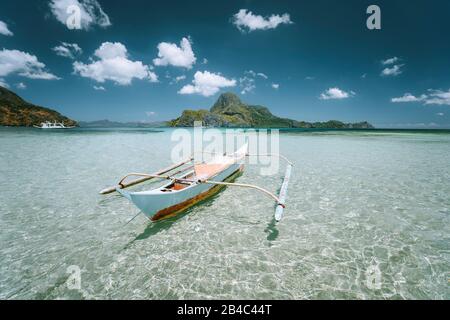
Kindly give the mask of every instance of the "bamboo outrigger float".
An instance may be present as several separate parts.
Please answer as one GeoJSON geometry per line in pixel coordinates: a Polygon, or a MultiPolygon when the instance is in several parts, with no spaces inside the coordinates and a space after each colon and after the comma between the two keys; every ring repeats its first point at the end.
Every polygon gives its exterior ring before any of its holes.
{"type": "Polygon", "coordinates": [[[99,194],[108,194],[116,191],[134,203],[150,220],[155,221],[172,216],[211,196],[225,186],[249,188],[262,192],[273,199],[276,203],[275,220],[281,221],[284,211],[289,180],[291,172],[292,164],[288,159],[281,155],[275,154],[267,154],[261,156],[278,156],[288,162],[283,183],[278,196],[263,188],[255,185],[230,182],[239,173],[243,171],[243,160],[249,156],[256,156],[247,153],[248,145],[244,144],[241,148],[231,155],[214,155],[212,160],[206,163],[194,164],[186,168],[182,168],[175,172],[171,172],[194,161],[193,157],[152,174],[140,173],[130,173],[123,177],[117,185],[102,190],[99,194]],[[123,189],[149,180],[155,179],[170,180],[166,184],[152,190],[133,192],[129,192],[123,189]],[[127,178],[133,176],[140,177],[126,183],[127,178]]]}

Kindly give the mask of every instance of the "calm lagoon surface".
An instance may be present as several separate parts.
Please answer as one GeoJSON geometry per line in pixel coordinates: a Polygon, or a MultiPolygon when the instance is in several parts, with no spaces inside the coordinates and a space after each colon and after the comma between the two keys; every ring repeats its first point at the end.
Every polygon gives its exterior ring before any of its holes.
{"type": "MultiPolygon", "coordinates": [[[[307,132],[288,131],[280,134],[280,152],[295,162],[288,191],[288,200],[284,219],[276,225],[273,220],[274,203],[254,190],[229,188],[176,218],[152,224],[142,215],[126,224],[139,211],[134,205],[116,194],[101,197],[99,190],[115,183],[127,172],[153,172],[171,164],[171,129],[154,132],[147,129],[78,129],[63,131],[44,131],[36,129],[0,128],[0,299],[319,299],[450,299],[450,133],[411,131],[329,131],[307,132]],[[72,268],[79,268],[82,277],[79,288],[70,285],[72,268]]],[[[279,191],[284,169],[274,176],[260,176],[258,166],[249,165],[237,182],[257,184],[275,192],[279,191]]]]}

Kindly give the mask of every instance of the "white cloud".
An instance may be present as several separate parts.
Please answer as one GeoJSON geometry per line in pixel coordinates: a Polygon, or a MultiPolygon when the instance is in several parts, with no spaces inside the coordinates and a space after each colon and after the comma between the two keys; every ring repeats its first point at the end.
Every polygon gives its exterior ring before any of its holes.
{"type": "Polygon", "coordinates": [[[171,85],[175,84],[186,79],[186,76],[185,75],[181,75],[174,78],[171,78],[170,74],[167,71],[165,77],[165,78],[170,79],[171,79],[169,83],[171,85]]]}
{"type": "Polygon", "coordinates": [[[450,105],[450,89],[447,91],[429,89],[427,94],[423,94],[417,97],[409,93],[405,93],[402,97],[394,98],[391,99],[391,102],[395,103],[402,102],[423,102],[424,105],[450,105]]]}
{"type": "Polygon", "coordinates": [[[0,86],[4,87],[5,88],[9,88],[9,86],[5,81],[4,79],[0,78],[0,86]]]}
{"type": "Polygon", "coordinates": [[[306,75],[305,80],[313,80],[316,78],[311,76],[307,76],[306,75]]]}
{"type": "Polygon", "coordinates": [[[272,88],[277,89],[279,88],[279,84],[274,83],[270,86],[272,86],[272,88]]]}
{"type": "Polygon", "coordinates": [[[192,49],[190,39],[183,37],[180,42],[180,46],[178,46],[174,43],[160,42],[157,47],[158,49],[158,58],[153,59],[153,63],[158,66],[165,66],[169,65],[191,69],[193,65],[196,61],[196,58],[192,49]]]}
{"type": "Polygon", "coordinates": [[[365,73],[361,75],[361,78],[364,79],[367,77],[367,73],[365,73]]]}
{"type": "Polygon", "coordinates": [[[395,65],[392,67],[386,67],[381,73],[382,76],[395,76],[399,75],[403,72],[401,69],[401,67],[404,65],[395,65]]]}
{"type": "Polygon", "coordinates": [[[267,80],[268,76],[265,74],[261,72],[256,72],[252,70],[248,70],[244,72],[244,76],[240,78],[239,79],[239,85],[242,90],[241,89],[241,94],[245,94],[251,92],[253,92],[256,87],[256,79],[257,81],[259,77],[260,78],[267,80]]]}
{"type": "Polygon", "coordinates": [[[45,70],[45,64],[39,61],[36,56],[30,54],[22,51],[16,50],[12,50],[4,49],[0,51],[0,77],[9,75],[10,74],[17,74],[32,79],[37,79],[52,80],[59,79],[58,77],[46,71],[45,70]]]}
{"type": "Polygon", "coordinates": [[[102,86],[95,86],[94,84],[93,88],[94,90],[101,91],[105,91],[106,89],[102,86]]]}
{"type": "Polygon", "coordinates": [[[148,77],[150,82],[154,83],[158,82],[158,76],[156,75],[157,74],[151,71],[148,72],[148,77]]]}
{"type": "Polygon", "coordinates": [[[426,95],[422,95],[419,97],[417,97],[413,95],[410,93],[405,93],[403,96],[390,99],[392,100],[390,101],[394,103],[411,102],[415,102],[422,101],[428,97],[426,95]]]}
{"type": "Polygon", "coordinates": [[[180,75],[182,76],[178,76],[175,78],[175,82],[177,82],[178,84],[178,82],[186,79],[186,76],[184,75],[180,75]]]}
{"type": "Polygon", "coordinates": [[[239,82],[241,89],[242,87],[241,94],[245,95],[244,94],[251,92],[256,88],[254,79],[247,76],[243,76],[245,77],[239,78],[239,82]]]}
{"type": "Polygon", "coordinates": [[[264,17],[260,15],[255,15],[250,11],[246,9],[240,9],[238,13],[233,16],[233,23],[239,30],[244,31],[247,27],[248,31],[261,30],[273,29],[282,24],[291,24],[290,16],[286,13],[280,16],[274,14],[269,17],[264,17]]]}
{"type": "Polygon", "coordinates": [[[107,27],[111,25],[110,20],[108,16],[102,9],[99,3],[95,0],[50,0],[50,8],[53,14],[58,21],[66,25],[68,18],[73,14],[69,9],[68,11],[69,6],[77,6],[80,10],[80,23],[78,26],[74,25],[74,29],[88,30],[91,26],[96,25],[103,27],[107,27]]]}
{"type": "Polygon", "coordinates": [[[27,72],[19,73],[19,75],[26,77],[30,79],[47,80],[59,80],[60,78],[51,73],[44,71],[37,71],[39,72],[31,71],[25,71],[27,72]]]}
{"type": "Polygon", "coordinates": [[[236,84],[236,80],[232,79],[228,79],[224,77],[218,73],[212,73],[208,71],[201,72],[197,71],[194,76],[193,84],[186,85],[181,88],[178,92],[180,94],[198,94],[202,95],[206,97],[211,96],[218,92],[221,88],[228,87],[234,87],[236,84]]]}
{"type": "Polygon", "coordinates": [[[425,104],[428,105],[432,104],[439,105],[450,105],[450,88],[448,91],[434,90],[427,90],[430,92],[428,96],[425,100],[425,104]]]}
{"type": "Polygon", "coordinates": [[[82,49],[75,43],[71,43],[61,42],[61,45],[57,46],[52,49],[56,54],[60,56],[69,58],[74,59],[76,55],[80,54],[82,53],[82,49]]]}
{"type": "Polygon", "coordinates": [[[145,112],[148,117],[151,117],[156,115],[156,112],[152,111],[147,111],[145,112]]]}
{"type": "Polygon", "coordinates": [[[158,80],[157,75],[151,71],[149,67],[140,61],[132,61],[128,59],[128,55],[126,47],[122,44],[118,42],[114,43],[109,42],[104,42],[95,52],[95,56],[99,59],[88,64],[85,64],[77,61],[73,63],[74,73],[78,74],[84,77],[90,78],[101,83],[110,80],[120,85],[128,85],[132,83],[133,78],[141,79],[147,79],[151,82],[157,82],[158,80]]]}
{"type": "Polygon", "coordinates": [[[208,63],[208,59],[204,58],[203,57],[202,64],[207,64],[208,63]]]}
{"type": "Polygon", "coordinates": [[[122,43],[118,42],[113,43],[109,42],[104,42],[95,52],[94,54],[99,58],[103,60],[113,59],[118,57],[121,58],[127,58],[127,49],[122,43]]]}
{"type": "Polygon", "coordinates": [[[261,73],[257,73],[257,75],[265,79],[268,79],[268,76],[266,74],[259,72],[261,73]]]}
{"type": "Polygon", "coordinates": [[[13,36],[13,34],[8,28],[7,24],[4,22],[0,20],[0,34],[7,36],[13,36]]]}
{"type": "Polygon", "coordinates": [[[19,89],[25,89],[28,87],[22,82],[18,83],[17,82],[16,87],[19,89]]]}
{"type": "Polygon", "coordinates": [[[343,99],[351,97],[355,95],[355,92],[352,91],[348,92],[342,90],[336,87],[332,88],[330,88],[324,92],[320,95],[319,99],[323,100],[338,99],[343,99]]]}
{"type": "Polygon", "coordinates": [[[256,72],[252,70],[247,70],[249,71],[246,71],[243,73],[252,77],[255,77],[256,76],[256,72]]]}
{"type": "Polygon", "coordinates": [[[444,113],[440,112],[441,113],[436,113],[436,115],[440,116],[444,116],[444,113]]]}
{"type": "Polygon", "coordinates": [[[387,60],[383,60],[380,62],[384,65],[390,65],[395,63],[399,61],[400,59],[396,57],[392,57],[394,58],[385,59],[387,60]]]}

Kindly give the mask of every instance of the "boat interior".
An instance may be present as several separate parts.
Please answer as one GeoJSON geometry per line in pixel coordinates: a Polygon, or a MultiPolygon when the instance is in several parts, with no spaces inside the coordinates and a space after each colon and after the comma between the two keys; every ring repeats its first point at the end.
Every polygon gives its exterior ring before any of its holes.
{"type": "MultiPolygon", "coordinates": [[[[181,177],[184,179],[195,180],[203,179],[207,179],[213,176],[226,169],[229,165],[229,163],[216,163],[212,164],[204,163],[194,164],[194,170],[181,177]]],[[[172,181],[171,183],[162,187],[159,191],[165,192],[169,192],[182,190],[192,185],[192,182],[172,181]]]]}

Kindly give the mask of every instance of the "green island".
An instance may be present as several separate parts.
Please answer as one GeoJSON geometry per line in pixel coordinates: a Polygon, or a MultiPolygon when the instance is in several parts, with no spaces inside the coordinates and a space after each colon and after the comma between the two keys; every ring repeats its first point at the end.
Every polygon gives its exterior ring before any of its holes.
{"type": "Polygon", "coordinates": [[[77,121],[71,119],[62,115],[58,112],[54,110],[29,103],[13,92],[1,86],[0,87],[0,126],[21,126],[30,127],[34,125],[38,125],[42,122],[49,121],[63,122],[66,126],[78,126],[77,121]]]}
{"type": "Polygon", "coordinates": [[[256,105],[250,105],[243,103],[236,94],[228,92],[221,94],[210,110],[201,109],[199,110],[184,110],[181,116],[168,122],[168,126],[175,127],[192,127],[195,121],[201,121],[205,127],[243,127],[266,128],[307,128],[330,129],[370,129],[374,128],[371,124],[365,121],[356,123],[345,123],[340,121],[334,120],[323,122],[307,122],[278,117],[272,114],[267,107],[256,105]]]}

